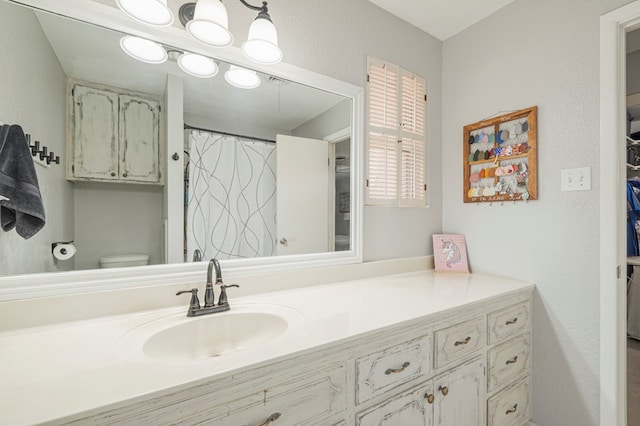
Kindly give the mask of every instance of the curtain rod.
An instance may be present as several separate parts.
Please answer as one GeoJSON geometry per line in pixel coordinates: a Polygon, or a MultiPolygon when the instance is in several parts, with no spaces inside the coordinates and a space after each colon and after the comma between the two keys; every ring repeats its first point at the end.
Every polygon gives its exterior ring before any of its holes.
{"type": "Polygon", "coordinates": [[[250,136],[236,134],[215,130],[203,128],[192,126],[184,122],[184,130],[194,130],[217,133],[228,136],[232,136],[247,139],[258,141],[275,144],[277,141],[267,139],[254,137],[250,136]]]}

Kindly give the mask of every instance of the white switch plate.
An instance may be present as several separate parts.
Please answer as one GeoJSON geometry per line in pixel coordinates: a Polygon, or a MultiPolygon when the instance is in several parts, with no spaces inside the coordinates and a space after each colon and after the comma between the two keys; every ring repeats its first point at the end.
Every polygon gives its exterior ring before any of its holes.
{"type": "Polygon", "coordinates": [[[582,168],[565,169],[561,170],[561,191],[572,191],[591,190],[591,167],[584,167],[582,168]]]}

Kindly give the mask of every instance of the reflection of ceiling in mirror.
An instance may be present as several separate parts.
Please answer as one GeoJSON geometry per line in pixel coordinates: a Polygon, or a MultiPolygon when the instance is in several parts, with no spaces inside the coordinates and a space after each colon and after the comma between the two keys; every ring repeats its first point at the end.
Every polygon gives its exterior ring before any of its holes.
{"type": "Polygon", "coordinates": [[[159,65],[145,64],[126,55],[119,47],[120,33],[42,12],[36,12],[40,24],[67,76],[77,79],[158,95],[163,95],[167,73],[179,76],[184,80],[184,112],[213,117],[226,121],[245,122],[249,120],[254,124],[264,125],[272,128],[290,131],[343,101],[343,97],[295,83],[284,82],[261,74],[262,84],[256,89],[246,90],[233,87],[224,81],[224,73],[229,66],[221,62],[219,74],[212,78],[203,79],[190,76],[182,72],[174,61],[169,61],[159,65]]]}

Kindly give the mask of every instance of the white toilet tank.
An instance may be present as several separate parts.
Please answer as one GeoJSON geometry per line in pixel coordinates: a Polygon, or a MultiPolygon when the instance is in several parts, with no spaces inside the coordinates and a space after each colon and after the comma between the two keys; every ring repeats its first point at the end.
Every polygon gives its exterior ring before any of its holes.
{"type": "Polygon", "coordinates": [[[100,258],[100,268],[109,268],[124,267],[143,266],[149,264],[149,256],[140,254],[130,254],[128,255],[119,255],[105,256],[100,258]]]}

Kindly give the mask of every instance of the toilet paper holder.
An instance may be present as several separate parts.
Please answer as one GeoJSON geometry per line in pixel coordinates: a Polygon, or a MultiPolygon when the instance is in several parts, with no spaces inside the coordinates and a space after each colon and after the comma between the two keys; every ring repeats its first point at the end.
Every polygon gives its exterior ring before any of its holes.
{"type": "MultiPolygon", "coordinates": [[[[75,242],[73,241],[69,241],[65,242],[55,242],[51,244],[51,251],[53,255],[56,246],[61,245],[72,244],[75,242]]],[[[63,252],[62,254],[67,254],[63,251],[66,250],[62,248],[63,252]]]]}

